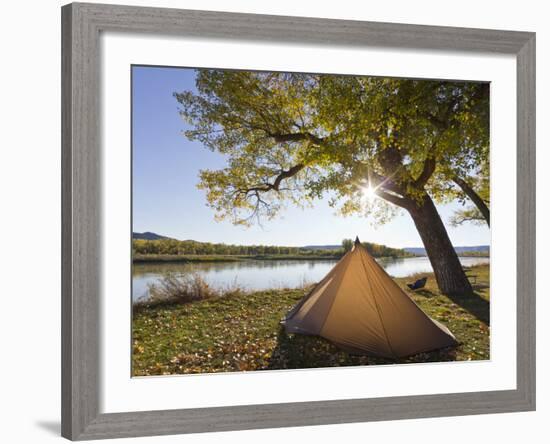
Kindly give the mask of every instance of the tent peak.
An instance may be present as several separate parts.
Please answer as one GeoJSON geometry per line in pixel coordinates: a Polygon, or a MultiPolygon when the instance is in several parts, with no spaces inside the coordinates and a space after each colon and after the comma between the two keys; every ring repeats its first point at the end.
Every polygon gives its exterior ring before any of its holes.
{"type": "Polygon", "coordinates": [[[357,235],[354,243],[356,244],[354,245],[357,245],[361,243],[357,235]]]}

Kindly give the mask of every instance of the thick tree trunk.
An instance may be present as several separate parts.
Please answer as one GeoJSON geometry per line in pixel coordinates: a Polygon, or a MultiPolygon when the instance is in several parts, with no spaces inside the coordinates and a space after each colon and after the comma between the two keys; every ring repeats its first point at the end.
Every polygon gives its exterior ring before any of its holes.
{"type": "Polygon", "coordinates": [[[468,295],[472,293],[472,289],[452,244],[449,238],[445,227],[431,198],[426,194],[421,204],[416,204],[407,209],[409,212],[422,239],[425,248],[433,269],[439,289],[442,293],[450,295],[468,295]]]}

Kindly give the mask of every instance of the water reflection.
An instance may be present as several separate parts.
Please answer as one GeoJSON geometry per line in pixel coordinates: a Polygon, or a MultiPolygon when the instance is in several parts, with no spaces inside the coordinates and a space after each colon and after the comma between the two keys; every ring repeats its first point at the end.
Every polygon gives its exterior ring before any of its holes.
{"type": "MultiPolygon", "coordinates": [[[[183,274],[191,272],[199,273],[212,285],[218,287],[226,287],[236,283],[247,289],[258,290],[273,288],[295,287],[319,281],[334,265],[338,261],[334,260],[253,260],[249,261],[197,263],[161,263],[151,264],[141,263],[133,265],[133,287],[132,296],[134,300],[147,296],[147,285],[160,279],[168,273],[183,274]]],[[[398,277],[407,276],[416,273],[431,272],[432,268],[427,257],[416,257],[412,258],[384,258],[377,260],[391,276],[398,277]]],[[[489,262],[489,258],[461,257],[461,263],[466,266],[489,262]]]]}

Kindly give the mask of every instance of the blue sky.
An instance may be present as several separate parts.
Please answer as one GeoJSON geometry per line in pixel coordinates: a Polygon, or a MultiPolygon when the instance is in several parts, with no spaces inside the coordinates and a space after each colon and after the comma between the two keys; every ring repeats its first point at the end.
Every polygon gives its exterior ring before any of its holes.
{"type": "MultiPolygon", "coordinates": [[[[407,247],[422,246],[421,240],[409,215],[404,212],[385,225],[374,227],[368,219],[357,215],[345,218],[334,214],[334,210],[323,199],[310,209],[302,209],[289,206],[276,220],[264,222],[263,227],[255,226],[248,228],[234,226],[228,221],[218,222],[214,220],[214,212],[206,206],[205,192],[197,189],[198,170],[224,168],[224,160],[222,156],[207,149],[199,143],[187,140],[182,132],[188,127],[178,114],[178,104],[173,96],[174,91],[195,90],[195,74],[193,69],[155,67],[133,67],[133,232],[149,231],[179,239],[238,244],[253,244],[299,246],[317,244],[339,244],[343,238],[353,238],[357,235],[364,241],[379,243],[394,247],[407,247]]],[[[467,224],[457,228],[450,227],[447,222],[459,204],[437,206],[454,246],[490,244],[490,232],[486,227],[467,224]]]]}

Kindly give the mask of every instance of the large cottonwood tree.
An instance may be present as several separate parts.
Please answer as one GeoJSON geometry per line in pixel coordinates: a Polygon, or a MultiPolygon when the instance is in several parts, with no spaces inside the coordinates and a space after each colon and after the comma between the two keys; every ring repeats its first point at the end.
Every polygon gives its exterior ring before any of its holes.
{"type": "Polygon", "coordinates": [[[327,195],[342,214],[355,213],[370,214],[382,221],[391,216],[397,207],[406,210],[412,218],[424,244],[440,289],[447,294],[468,294],[472,291],[434,203],[456,198],[457,189],[453,178],[469,174],[475,166],[486,158],[488,151],[488,85],[483,83],[412,80],[366,77],[210,70],[197,70],[196,92],[186,91],[174,94],[181,106],[180,113],[191,126],[185,136],[226,157],[227,168],[201,171],[200,187],[206,190],[208,202],[219,218],[228,218],[237,224],[248,224],[275,217],[287,202],[305,206],[327,195]]]}

